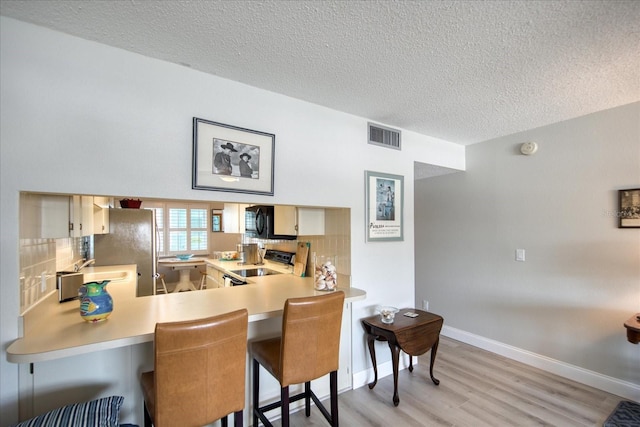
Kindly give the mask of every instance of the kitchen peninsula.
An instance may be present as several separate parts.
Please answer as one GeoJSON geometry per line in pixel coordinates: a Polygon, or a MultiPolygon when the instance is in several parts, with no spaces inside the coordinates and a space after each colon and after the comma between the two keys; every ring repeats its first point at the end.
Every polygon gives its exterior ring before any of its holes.
{"type": "MultiPolygon", "coordinates": [[[[84,268],[85,281],[112,280],[106,287],[114,302],[114,310],[107,320],[96,323],[84,322],[80,316],[78,300],[59,303],[55,291],[23,315],[23,336],[12,343],[7,349],[7,361],[20,364],[31,372],[32,379],[24,391],[25,398],[33,402],[33,413],[26,413],[26,418],[75,401],[83,401],[92,396],[121,395],[125,397],[120,421],[142,425],[142,396],[137,380],[141,372],[152,369],[154,331],[156,323],[188,320],[216,315],[246,307],[249,313],[248,339],[272,336],[280,331],[282,311],[287,298],[324,294],[315,290],[312,277],[297,277],[284,269],[278,274],[250,278],[247,285],[137,297],[135,291],[136,265],[116,265],[84,268]],[[52,372],[65,377],[65,383],[50,383],[47,379],[52,372]],[[93,360],[102,360],[97,366],[93,360]],[[51,390],[57,391],[52,398],[51,390]]],[[[346,293],[340,350],[339,390],[351,389],[351,303],[366,299],[366,293],[358,288],[338,288],[346,293]]],[[[264,398],[270,399],[279,396],[278,383],[265,381],[264,398]]],[[[231,269],[256,267],[224,264],[216,260],[205,260],[211,264],[231,269]]],[[[246,408],[250,407],[250,364],[247,356],[247,395],[246,408]]],[[[320,382],[319,395],[328,394],[328,383],[320,382]]],[[[245,425],[248,425],[248,411],[245,411],[245,425]]]]}
{"type": "MultiPolygon", "coordinates": [[[[86,323],[81,319],[77,301],[58,303],[55,292],[24,316],[24,336],[11,344],[7,350],[7,361],[17,363],[34,363],[152,341],[156,323],[188,320],[216,315],[242,308],[249,310],[249,323],[280,316],[286,299],[316,295],[324,293],[314,290],[312,278],[295,276],[291,274],[282,274],[252,278],[248,285],[141,297],[135,297],[135,266],[89,267],[85,269],[85,281],[117,278],[106,286],[114,301],[114,311],[107,320],[96,324],[86,323]]],[[[365,299],[366,293],[360,289],[348,288],[338,288],[345,292],[346,303],[365,299]]]]}

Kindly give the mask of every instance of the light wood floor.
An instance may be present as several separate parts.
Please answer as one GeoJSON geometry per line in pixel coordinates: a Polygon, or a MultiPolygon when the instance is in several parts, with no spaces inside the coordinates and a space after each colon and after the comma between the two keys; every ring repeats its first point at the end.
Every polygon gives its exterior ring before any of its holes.
{"type": "MultiPolygon", "coordinates": [[[[563,426],[601,426],[622,398],[545,372],[460,342],[441,337],[433,375],[440,380],[440,386],[435,386],[430,379],[428,369],[428,357],[423,356],[421,364],[415,366],[412,374],[406,369],[399,374],[399,407],[394,407],[392,402],[393,380],[391,375],[381,379],[372,391],[366,386],[340,394],[339,399],[340,425],[344,427],[374,426],[387,427],[424,426],[563,426]]],[[[318,409],[313,407],[309,418],[305,418],[303,410],[291,416],[291,426],[329,426],[318,409]]],[[[273,426],[280,426],[280,421],[276,421],[273,426]]]]}

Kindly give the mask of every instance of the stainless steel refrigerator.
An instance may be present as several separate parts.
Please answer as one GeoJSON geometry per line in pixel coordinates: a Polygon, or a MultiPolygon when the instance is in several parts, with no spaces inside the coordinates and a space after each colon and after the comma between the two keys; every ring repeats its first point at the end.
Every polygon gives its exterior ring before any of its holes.
{"type": "Polygon", "coordinates": [[[109,213],[109,234],[94,235],[94,250],[95,266],[102,266],[128,264],[136,264],[138,276],[136,296],[146,296],[154,294],[157,256],[156,245],[156,232],[155,212],[147,209],[126,209],[110,208],[109,213]]]}

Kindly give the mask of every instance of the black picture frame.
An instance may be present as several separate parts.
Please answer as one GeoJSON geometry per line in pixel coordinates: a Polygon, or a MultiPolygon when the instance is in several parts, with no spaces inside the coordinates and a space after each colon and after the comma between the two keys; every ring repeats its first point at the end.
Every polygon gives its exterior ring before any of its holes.
{"type": "Polygon", "coordinates": [[[200,190],[220,191],[267,195],[274,196],[274,170],[275,134],[234,126],[194,117],[193,126],[192,188],[200,190]]]}
{"type": "Polygon", "coordinates": [[[619,219],[618,228],[640,228],[640,188],[635,188],[633,189],[624,189],[618,191],[618,208],[617,215],[619,219]]]}

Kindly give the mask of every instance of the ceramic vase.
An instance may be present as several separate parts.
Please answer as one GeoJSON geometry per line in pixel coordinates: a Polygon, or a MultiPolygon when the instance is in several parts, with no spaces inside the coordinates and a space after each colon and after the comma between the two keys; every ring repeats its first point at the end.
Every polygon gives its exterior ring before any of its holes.
{"type": "Polygon", "coordinates": [[[111,296],[106,290],[106,286],[109,282],[109,280],[98,282],[90,282],[86,283],[81,287],[79,292],[80,296],[80,314],[84,321],[95,323],[106,320],[111,314],[113,310],[113,300],[111,296]]]}

